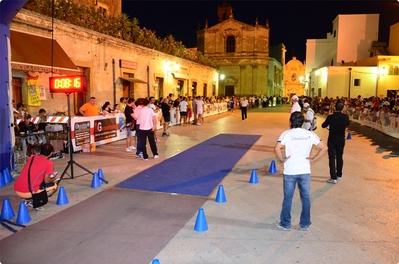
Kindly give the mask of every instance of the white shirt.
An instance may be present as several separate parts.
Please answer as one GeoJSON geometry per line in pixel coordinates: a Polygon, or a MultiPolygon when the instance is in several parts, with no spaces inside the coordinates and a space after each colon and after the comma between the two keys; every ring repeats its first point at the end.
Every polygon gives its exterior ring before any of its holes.
{"type": "Polygon", "coordinates": [[[136,120],[136,124],[140,124],[141,120],[140,119],[140,111],[142,110],[142,106],[140,105],[138,106],[134,109],[134,117],[136,120]]]}
{"type": "Polygon", "coordinates": [[[297,111],[301,112],[301,108],[298,102],[296,102],[292,105],[291,112],[292,113],[297,111]]]}
{"type": "Polygon", "coordinates": [[[203,114],[203,108],[204,102],[201,100],[197,100],[196,104],[197,108],[197,114],[203,114]]]}
{"type": "Polygon", "coordinates": [[[187,108],[188,104],[187,101],[182,101],[179,103],[180,109],[180,111],[183,112],[187,112],[187,108]]]}
{"type": "Polygon", "coordinates": [[[146,106],[143,106],[139,112],[140,128],[138,129],[143,130],[149,130],[154,127],[154,120],[155,112],[150,108],[146,106]]]}
{"type": "Polygon", "coordinates": [[[307,159],[310,155],[311,150],[313,145],[317,145],[321,140],[316,134],[311,131],[306,130],[302,128],[294,128],[289,130],[284,131],[280,136],[278,140],[285,148],[285,155],[288,159],[284,163],[284,174],[288,175],[309,174],[310,172],[310,161],[307,159]]]}
{"type": "Polygon", "coordinates": [[[305,120],[306,120],[310,120],[310,122],[306,122],[306,121],[304,123],[304,129],[309,130],[310,130],[311,126],[311,125],[312,120],[313,122],[314,114],[313,110],[309,108],[306,112],[305,120]]]}
{"type": "Polygon", "coordinates": [[[248,105],[248,100],[242,100],[241,103],[242,108],[243,107],[247,107],[248,105]]]}

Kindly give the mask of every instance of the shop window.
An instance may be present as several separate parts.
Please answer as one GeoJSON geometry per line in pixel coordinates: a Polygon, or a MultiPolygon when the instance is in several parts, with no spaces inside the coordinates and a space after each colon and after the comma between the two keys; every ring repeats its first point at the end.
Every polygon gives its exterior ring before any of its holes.
{"type": "Polygon", "coordinates": [[[399,75],[399,66],[392,66],[392,64],[389,68],[388,73],[388,75],[399,75]]]}
{"type": "Polygon", "coordinates": [[[228,38],[227,36],[226,45],[226,53],[234,53],[235,51],[235,40],[234,36],[229,36],[228,38]]]}

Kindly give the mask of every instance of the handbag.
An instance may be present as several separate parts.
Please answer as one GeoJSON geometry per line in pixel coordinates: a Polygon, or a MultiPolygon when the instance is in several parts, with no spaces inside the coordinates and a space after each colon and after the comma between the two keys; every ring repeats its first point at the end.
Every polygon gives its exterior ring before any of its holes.
{"type": "MultiPolygon", "coordinates": [[[[32,204],[33,208],[41,207],[42,206],[48,203],[48,197],[47,192],[45,189],[41,192],[35,193],[32,192],[31,185],[30,172],[31,168],[34,158],[34,156],[33,156],[30,163],[28,171],[28,183],[29,191],[31,192],[32,196],[32,204]]],[[[43,181],[42,185],[44,183],[43,181]]]]}

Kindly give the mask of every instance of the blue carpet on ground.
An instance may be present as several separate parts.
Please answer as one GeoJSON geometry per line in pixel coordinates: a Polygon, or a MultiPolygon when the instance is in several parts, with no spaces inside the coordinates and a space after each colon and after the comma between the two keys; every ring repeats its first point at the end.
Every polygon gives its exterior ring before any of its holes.
{"type": "Polygon", "coordinates": [[[151,191],[183,194],[199,196],[209,196],[227,174],[248,150],[260,137],[260,135],[220,134],[197,145],[148,169],[143,171],[120,183],[116,187],[120,188],[151,191]]]}

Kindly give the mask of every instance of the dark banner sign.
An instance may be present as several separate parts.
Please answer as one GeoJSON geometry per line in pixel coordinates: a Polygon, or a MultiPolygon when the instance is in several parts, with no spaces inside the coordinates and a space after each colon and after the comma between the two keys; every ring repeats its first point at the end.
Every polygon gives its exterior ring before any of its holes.
{"type": "Polygon", "coordinates": [[[98,120],[94,120],[94,134],[95,142],[111,138],[117,137],[118,124],[116,122],[116,118],[108,118],[110,119],[98,120]]]}
{"type": "Polygon", "coordinates": [[[90,142],[90,121],[87,121],[83,122],[77,122],[74,124],[75,142],[76,146],[79,146],[85,144],[89,144],[90,142]]]}

